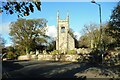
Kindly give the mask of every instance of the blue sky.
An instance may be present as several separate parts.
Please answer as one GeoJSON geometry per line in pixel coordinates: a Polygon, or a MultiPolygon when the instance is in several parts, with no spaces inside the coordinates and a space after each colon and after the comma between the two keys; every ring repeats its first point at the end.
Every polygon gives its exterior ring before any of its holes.
{"type": "MultiPolygon", "coordinates": [[[[42,2],[41,9],[41,11],[39,11],[35,10],[35,12],[30,14],[29,16],[25,17],[22,18],[31,19],[36,18],[34,19],[40,18],[44,18],[48,20],[48,21],[47,25],[51,28],[50,31],[51,32],[54,34],[54,31],[56,31],[51,29],[55,29],[56,25],[57,25],[56,20],[57,11],[59,10],[60,14],[60,18],[63,19],[65,19],[67,14],[67,12],[69,12],[70,20],[70,28],[71,28],[77,33],[79,34],[77,35],[82,35],[82,29],[83,29],[85,24],[95,23],[99,24],[99,13],[98,6],[95,4],[88,2],[42,2]]],[[[9,34],[9,26],[10,22],[15,21],[18,19],[18,18],[16,14],[10,15],[8,15],[4,13],[1,16],[0,14],[0,19],[2,19],[2,21],[0,21],[0,34],[2,34],[2,36],[6,41],[6,45],[12,44],[11,43],[11,42],[9,34]]],[[[102,23],[104,23],[110,19],[110,14],[111,16],[112,11],[117,4],[117,2],[99,2],[97,3],[101,4],[102,10],[102,23]]]]}

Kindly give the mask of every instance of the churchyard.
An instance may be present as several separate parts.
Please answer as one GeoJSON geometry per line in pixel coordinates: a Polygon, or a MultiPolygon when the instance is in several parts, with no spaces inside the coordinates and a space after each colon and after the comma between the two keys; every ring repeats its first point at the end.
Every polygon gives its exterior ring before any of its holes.
{"type": "MultiPolygon", "coordinates": [[[[112,10],[112,14],[105,14],[107,15],[111,15],[108,21],[102,23],[101,8],[101,4],[107,4],[105,3],[98,3],[93,0],[90,2],[99,5],[99,18],[95,15],[97,11],[90,11],[88,16],[88,6],[93,6],[87,3],[83,3],[84,8],[82,12],[79,13],[75,11],[76,7],[71,10],[63,14],[63,10],[60,8],[62,7],[66,9],[66,3],[64,3],[65,7],[61,6],[61,3],[56,3],[55,7],[56,6],[60,7],[54,11],[50,11],[46,12],[44,16],[43,13],[38,13],[42,15],[35,14],[33,19],[32,17],[27,18],[30,14],[34,12],[34,6],[36,6],[36,10],[41,11],[41,1],[37,0],[38,2],[35,1],[31,2],[13,2],[15,3],[9,2],[3,2],[2,7],[0,13],[4,12],[4,13],[12,15],[12,14],[16,14],[17,16],[14,21],[9,21],[9,26],[8,28],[9,34],[3,36],[7,39],[11,39],[6,42],[11,44],[6,46],[5,40],[0,36],[0,72],[0,78],[5,79],[10,79],[14,80],[19,79],[24,79],[28,78],[33,79],[66,79],[78,79],[87,80],[92,79],[92,80],[96,79],[101,80],[120,80],[120,14],[120,2],[116,3],[116,7],[112,10]],[[79,24],[83,24],[82,21],[86,21],[90,19],[90,22],[89,24],[85,24],[76,28],[76,21],[78,27],[79,24]],[[81,33],[77,32],[79,28],[81,33]],[[54,16],[51,19],[51,14],[54,16]],[[100,19],[98,24],[97,19],[100,19]],[[91,21],[96,21],[93,24],[91,21]],[[85,15],[81,16],[81,13],[85,15]],[[26,18],[20,18],[24,16],[26,18]],[[55,26],[50,26],[49,24],[53,25],[55,26]],[[83,11],[87,10],[86,12],[83,11]]],[[[53,6],[53,3],[43,3],[43,5],[49,5],[53,6]]],[[[72,9],[70,6],[74,4],[67,3],[69,5],[67,9],[72,9]]],[[[80,7],[76,2],[74,5],[80,7]]],[[[89,7],[91,10],[95,8],[89,7]]],[[[109,8],[107,6],[105,10],[109,8]]],[[[108,5],[113,4],[112,2],[108,5]]],[[[54,9],[48,7],[49,9],[54,9]]],[[[9,18],[7,16],[6,20],[9,18]]],[[[108,9],[111,11],[111,8],[108,9]]]]}

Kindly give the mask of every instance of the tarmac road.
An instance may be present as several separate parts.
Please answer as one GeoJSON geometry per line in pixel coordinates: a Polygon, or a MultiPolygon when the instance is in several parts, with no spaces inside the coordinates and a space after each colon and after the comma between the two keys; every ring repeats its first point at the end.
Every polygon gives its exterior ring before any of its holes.
{"type": "Polygon", "coordinates": [[[5,78],[74,78],[74,75],[72,74],[65,74],[65,75],[63,74],[74,69],[78,69],[76,68],[80,67],[80,64],[73,63],[67,62],[58,62],[42,61],[4,61],[3,64],[3,70],[2,74],[3,73],[2,77],[5,78]]]}
{"type": "MultiPolygon", "coordinates": [[[[90,71],[90,69],[93,70],[106,70],[104,71],[108,70],[108,68],[104,68],[104,69],[97,65],[89,63],[80,63],[64,62],[60,62],[44,61],[39,61],[35,60],[33,61],[3,61],[2,64],[2,79],[7,79],[5,78],[9,79],[16,80],[23,78],[34,78],[41,80],[38,78],[53,78],[57,80],[58,80],[58,78],[63,80],[65,77],[65,79],[67,78],[68,80],[74,78],[78,78],[84,80],[86,80],[86,78],[90,78],[91,77],[96,78],[96,76],[97,74],[97,77],[101,78],[101,79],[98,80],[103,80],[102,78],[108,78],[110,77],[108,76],[103,75],[99,76],[99,73],[97,73],[93,74],[95,73],[91,73],[95,71],[90,71]],[[84,75],[80,74],[82,73],[86,75],[84,75]],[[87,71],[89,72],[84,72],[87,71]]],[[[115,68],[111,68],[112,71],[115,68]]],[[[119,65],[118,68],[119,70],[119,65]]],[[[108,80],[110,79],[106,79],[108,80]]]]}

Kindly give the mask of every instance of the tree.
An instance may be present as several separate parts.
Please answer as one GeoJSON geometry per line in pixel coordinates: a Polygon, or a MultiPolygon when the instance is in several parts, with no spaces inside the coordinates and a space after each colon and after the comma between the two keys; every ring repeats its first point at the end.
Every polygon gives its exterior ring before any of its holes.
{"type": "Polygon", "coordinates": [[[99,35],[99,31],[97,25],[93,23],[92,23],[88,25],[84,25],[84,34],[82,37],[81,35],[80,42],[81,47],[86,47],[93,48],[97,48],[98,47],[99,35]]]}
{"type": "Polygon", "coordinates": [[[116,41],[116,46],[120,46],[120,2],[118,2],[118,4],[114,9],[112,12],[112,14],[109,21],[108,26],[106,30],[106,31],[108,35],[113,37],[116,41]]]}
{"type": "Polygon", "coordinates": [[[52,41],[48,43],[50,44],[47,46],[47,51],[52,51],[56,49],[56,43],[55,39],[51,38],[50,40],[52,41]]]}
{"type": "Polygon", "coordinates": [[[107,34],[106,33],[108,23],[107,23],[103,25],[102,32],[102,46],[105,52],[106,49],[110,49],[111,47],[111,50],[113,46],[114,48],[113,44],[112,46],[110,45],[115,43],[115,39],[111,37],[113,36],[110,36],[107,34]]]}
{"type": "Polygon", "coordinates": [[[12,39],[14,43],[20,50],[20,51],[24,52],[25,50],[27,54],[28,53],[31,51],[35,51],[38,46],[41,46],[46,44],[47,43],[47,39],[48,37],[49,36],[45,35],[46,29],[45,30],[46,26],[46,22],[47,23],[46,19],[27,19],[29,20],[23,19],[19,19],[15,22],[12,22],[10,25],[10,34],[12,37],[12,39]]]}
{"type": "Polygon", "coordinates": [[[0,34],[0,55],[2,52],[2,50],[5,46],[5,41],[1,36],[0,34]]]}
{"type": "Polygon", "coordinates": [[[6,53],[5,57],[9,59],[17,59],[20,54],[16,51],[18,50],[14,48],[16,47],[10,46],[5,48],[6,49],[5,53],[6,53]]]}
{"type": "MultiPolygon", "coordinates": [[[[99,47],[99,36],[100,32],[96,24],[89,24],[91,25],[87,25],[83,26],[85,27],[84,31],[85,33],[82,37],[81,35],[80,42],[81,47],[84,46],[82,47],[96,48],[98,49],[99,47]]],[[[102,40],[101,38],[102,42],[101,40],[102,44],[102,48],[105,50],[109,48],[110,44],[115,42],[115,41],[112,37],[107,35],[106,33],[107,25],[108,23],[104,24],[102,26],[102,38],[101,36],[102,40]]]]}
{"type": "Polygon", "coordinates": [[[88,40],[87,34],[85,34],[81,36],[79,42],[81,48],[85,47],[83,48],[85,48],[89,47],[90,49],[90,47],[89,38],[88,40]]]}
{"type": "Polygon", "coordinates": [[[34,6],[36,6],[39,11],[41,10],[40,5],[41,7],[41,3],[40,0],[34,0],[32,1],[26,0],[26,2],[21,2],[23,1],[19,2],[21,1],[17,2],[18,1],[14,0],[14,3],[13,0],[9,0],[8,2],[2,2],[2,8],[0,8],[1,9],[3,10],[0,10],[1,12],[5,11],[7,15],[8,14],[15,14],[15,12],[18,16],[19,17],[28,16],[30,13],[31,11],[33,14],[34,10],[34,6]]]}

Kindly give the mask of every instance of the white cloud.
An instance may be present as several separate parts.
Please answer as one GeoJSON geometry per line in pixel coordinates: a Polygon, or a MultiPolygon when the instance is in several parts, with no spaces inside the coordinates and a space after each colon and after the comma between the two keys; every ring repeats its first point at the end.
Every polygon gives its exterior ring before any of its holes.
{"type": "Polygon", "coordinates": [[[5,47],[12,46],[12,44],[10,42],[9,44],[5,44],[5,47]]]}
{"type": "MultiPolygon", "coordinates": [[[[56,26],[52,25],[53,26],[47,26],[47,30],[46,35],[47,35],[54,38],[57,37],[57,30],[56,26]]],[[[76,31],[77,32],[74,32],[75,37],[76,35],[77,40],[80,40],[78,39],[82,36],[81,35],[80,33],[76,31]]]]}
{"type": "Polygon", "coordinates": [[[1,25],[0,26],[0,34],[4,35],[5,34],[9,34],[10,30],[9,25],[11,23],[7,22],[9,23],[4,23],[1,25]]]}
{"type": "Polygon", "coordinates": [[[46,35],[47,35],[54,38],[57,36],[57,30],[55,26],[53,25],[51,26],[47,26],[47,30],[46,35]]]}
{"type": "Polygon", "coordinates": [[[79,40],[79,39],[81,36],[82,35],[78,32],[74,32],[75,37],[76,35],[77,40],[79,40]]]}

